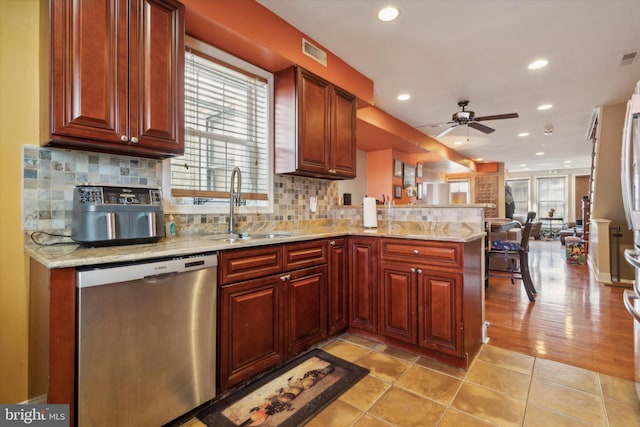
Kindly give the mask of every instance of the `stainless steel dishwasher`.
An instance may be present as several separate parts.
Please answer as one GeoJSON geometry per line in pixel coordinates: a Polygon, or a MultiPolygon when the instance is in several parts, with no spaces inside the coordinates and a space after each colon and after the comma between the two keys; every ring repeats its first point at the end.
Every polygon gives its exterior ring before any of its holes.
{"type": "Polygon", "coordinates": [[[215,397],[216,282],[217,254],[209,254],[81,269],[77,273],[78,313],[77,345],[78,353],[77,380],[77,419],[79,427],[96,426],[161,426],[215,397]]]}

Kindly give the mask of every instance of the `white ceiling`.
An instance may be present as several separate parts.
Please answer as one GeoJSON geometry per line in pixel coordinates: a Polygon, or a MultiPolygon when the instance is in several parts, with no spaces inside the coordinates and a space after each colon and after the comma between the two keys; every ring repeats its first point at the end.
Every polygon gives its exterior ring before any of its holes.
{"type": "MultiPolygon", "coordinates": [[[[569,160],[572,168],[590,167],[592,145],[586,138],[594,107],[626,102],[640,77],[640,58],[625,66],[620,65],[622,54],[640,50],[640,0],[390,0],[257,0],[262,4],[374,81],[375,106],[412,126],[446,122],[458,110],[457,101],[465,99],[471,100],[468,108],[480,116],[517,112],[520,118],[481,122],[497,130],[488,135],[462,125],[438,141],[473,159],[480,157],[489,162],[504,162],[508,171],[561,171],[569,160]],[[384,24],[376,19],[378,9],[391,3],[400,10],[399,19],[384,24]],[[546,68],[535,71],[528,70],[527,65],[539,57],[550,61],[546,68]],[[553,110],[537,111],[535,107],[544,103],[554,104],[553,110]],[[402,102],[395,98],[401,93],[411,93],[411,100],[402,102]],[[553,126],[553,134],[546,136],[542,133],[547,125],[553,126]],[[525,131],[531,135],[524,138],[516,136],[525,131]],[[452,145],[458,140],[464,145],[452,145]]],[[[427,128],[420,129],[433,136],[445,128],[427,128]]]]}

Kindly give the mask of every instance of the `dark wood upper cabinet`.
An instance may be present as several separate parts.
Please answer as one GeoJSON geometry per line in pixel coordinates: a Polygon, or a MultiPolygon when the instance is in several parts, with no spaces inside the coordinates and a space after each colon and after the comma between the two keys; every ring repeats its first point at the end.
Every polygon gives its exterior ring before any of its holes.
{"type": "Polygon", "coordinates": [[[356,177],[356,100],[354,96],[319,77],[299,67],[292,67],[276,73],[275,82],[275,173],[334,179],[349,179],[356,177]]]}
{"type": "Polygon", "coordinates": [[[132,0],[126,1],[52,0],[50,4],[50,86],[49,145],[55,146],[156,158],[182,154],[184,150],[184,45],[185,20],[184,5],[174,0],[132,0]]]}

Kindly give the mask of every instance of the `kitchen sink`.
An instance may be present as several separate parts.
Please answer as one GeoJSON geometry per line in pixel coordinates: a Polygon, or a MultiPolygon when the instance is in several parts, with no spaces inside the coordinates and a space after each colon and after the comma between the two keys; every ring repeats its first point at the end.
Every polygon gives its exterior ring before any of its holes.
{"type": "Polygon", "coordinates": [[[257,232],[255,233],[230,233],[214,234],[205,236],[206,239],[213,240],[223,241],[228,243],[232,243],[238,241],[248,240],[253,239],[271,239],[281,237],[285,237],[293,234],[289,232],[257,232]]]}

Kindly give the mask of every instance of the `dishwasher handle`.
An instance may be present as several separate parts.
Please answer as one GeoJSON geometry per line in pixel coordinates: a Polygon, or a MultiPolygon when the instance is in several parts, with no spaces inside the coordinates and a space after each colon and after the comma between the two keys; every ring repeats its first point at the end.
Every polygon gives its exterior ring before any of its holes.
{"type": "Polygon", "coordinates": [[[111,284],[163,276],[176,274],[208,268],[216,268],[218,264],[216,253],[212,253],[190,256],[129,263],[125,265],[109,266],[95,266],[80,270],[76,274],[76,287],[80,288],[111,284]]]}

